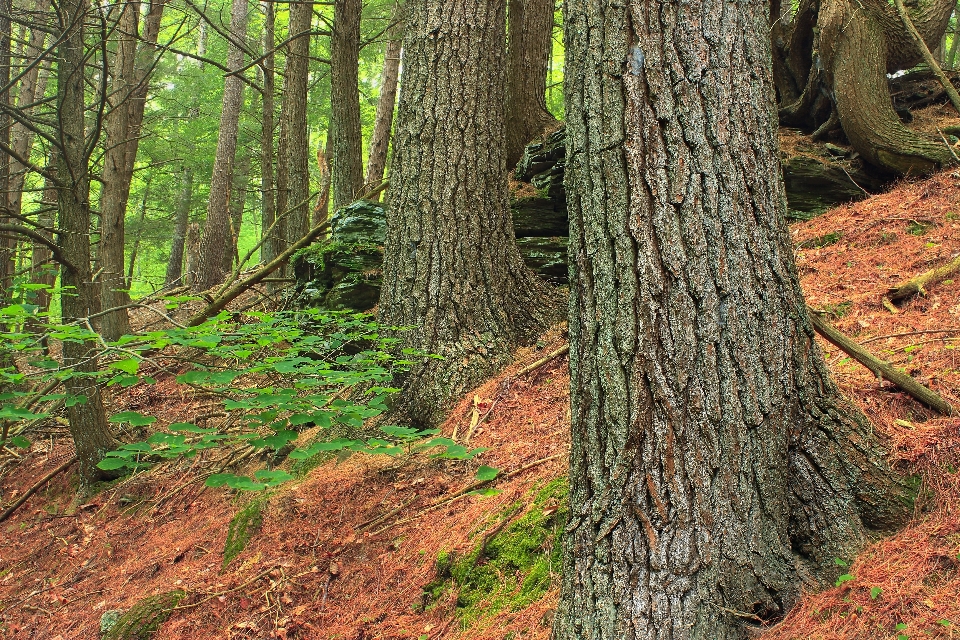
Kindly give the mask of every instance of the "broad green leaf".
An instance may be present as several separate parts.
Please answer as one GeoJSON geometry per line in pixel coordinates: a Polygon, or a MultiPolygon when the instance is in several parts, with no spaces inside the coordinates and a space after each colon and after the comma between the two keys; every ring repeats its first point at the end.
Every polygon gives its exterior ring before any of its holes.
{"type": "Polygon", "coordinates": [[[876,599],[880,596],[882,592],[882,588],[877,586],[873,587],[872,587],[870,591],[870,595],[871,599],[876,599]]]}
{"type": "Polygon", "coordinates": [[[485,465],[481,465],[477,471],[476,476],[477,481],[489,481],[495,479],[499,474],[499,470],[485,465]]]}
{"type": "Polygon", "coordinates": [[[96,466],[102,470],[108,471],[120,469],[130,465],[129,461],[121,458],[111,457],[107,457],[100,461],[96,466]]]}
{"type": "Polygon", "coordinates": [[[836,581],[835,586],[841,586],[843,583],[854,580],[856,578],[850,574],[843,574],[838,577],[836,581]]]}
{"type": "Polygon", "coordinates": [[[10,441],[10,443],[19,448],[27,449],[31,447],[31,441],[26,438],[22,436],[14,436],[10,441]]]}
{"type": "Polygon", "coordinates": [[[114,415],[109,418],[109,422],[114,423],[127,423],[133,426],[145,426],[151,424],[157,420],[156,417],[149,416],[132,411],[125,411],[114,415]]]}
{"type": "Polygon", "coordinates": [[[126,359],[111,363],[110,367],[131,375],[135,374],[138,372],[140,364],[139,360],[132,358],[126,359]]]}

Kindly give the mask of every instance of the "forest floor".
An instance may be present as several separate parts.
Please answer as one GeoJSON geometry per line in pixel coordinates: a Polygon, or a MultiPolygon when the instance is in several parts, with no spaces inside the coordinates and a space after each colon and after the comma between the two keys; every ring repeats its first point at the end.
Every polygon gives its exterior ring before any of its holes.
{"type": "MultiPolygon", "coordinates": [[[[59,474],[0,528],[0,637],[57,640],[98,638],[103,614],[140,604],[148,617],[163,610],[142,606],[146,597],[182,590],[185,595],[155,636],[164,639],[340,638],[346,639],[547,639],[558,593],[557,533],[562,529],[569,418],[567,361],[562,355],[520,376],[523,368],[564,346],[562,326],[517,355],[515,365],[462,399],[443,428],[444,434],[489,449],[473,462],[439,461],[420,455],[388,460],[361,455],[324,463],[266,495],[207,488],[190,463],[160,465],[80,501],[72,474],[59,474]],[[479,463],[500,469],[493,496],[470,495],[479,463]],[[224,567],[224,551],[230,529],[232,540],[250,538],[241,552],[224,567]]],[[[848,563],[841,586],[806,595],[786,620],[762,633],[765,640],[960,637],[960,419],[937,416],[825,343],[821,346],[841,389],[860,406],[891,445],[894,464],[923,481],[914,519],[901,532],[875,542],[848,563]]],[[[836,327],[960,405],[960,277],[939,284],[893,313],[880,303],[889,288],[960,254],[960,172],[947,172],[791,226],[800,274],[810,306],[826,311],[836,327]]],[[[4,503],[72,455],[62,430],[35,444],[0,485],[4,503]]],[[[149,411],[169,422],[191,419],[203,408],[162,380],[155,385],[133,387],[114,400],[125,409],[149,411]]]]}

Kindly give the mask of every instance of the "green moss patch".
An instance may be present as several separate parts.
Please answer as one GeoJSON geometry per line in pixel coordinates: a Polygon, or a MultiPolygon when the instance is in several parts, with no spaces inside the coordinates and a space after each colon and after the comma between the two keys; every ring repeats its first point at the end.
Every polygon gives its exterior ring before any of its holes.
{"type": "Polygon", "coordinates": [[[103,640],[148,640],[172,614],[174,609],[185,596],[185,592],[180,589],[162,594],[145,598],[139,601],[129,610],[118,618],[103,635],[103,640]]]}
{"type": "MultiPolygon", "coordinates": [[[[568,517],[567,502],[568,488],[566,479],[558,479],[534,491],[532,504],[519,518],[507,525],[494,524],[469,553],[459,556],[453,553],[441,553],[437,560],[437,579],[424,588],[424,604],[438,601],[448,590],[457,590],[456,614],[465,625],[505,610],[518,611],[539,599],[550,589],[561,568],[561,546],[560,535],[568,517]]],[[[508,520],[523,509],[523,502],[510,507],[502,516],[508,520]]]]}
{"type": "Polygon", "coordinates": [[[223,569],[245,549],[251,538],[261,527],[263,520],[263,511],[266,504],[266,498],[260,498],[252,501],[235,515],[230,522],[224,548],[223,569]]]}

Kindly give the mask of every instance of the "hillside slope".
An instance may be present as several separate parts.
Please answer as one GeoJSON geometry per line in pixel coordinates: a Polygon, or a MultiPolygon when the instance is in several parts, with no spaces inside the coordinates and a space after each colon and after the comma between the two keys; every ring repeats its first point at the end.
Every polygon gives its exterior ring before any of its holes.
{"type": "MultiPolygon", "coordinates": [[[[107,611],[128,609],[149,596],[183,590],[183,599],[160,628],[157,638],[340,638],[345,639],[546,638],[557,597],[557,535],[564,523],[564,476],[568,446],[568,374],[563,354],[525,372],[564,344],[560,327],[534,347],[517,353],[517,364],[463,399],[452,411],[443,433],[487,450],[472,462],[439,461],[421,454],[392,460],[357,455],[339,464],[332,459],[267,496],[235,495],[223,489],[207,489],[191,464],[165,465],[120,482],[79,505],[70,476],[60,475],[0,528],[0,633],[3,637],[49,639],[98,638],[101,619],[107,611]],[[224,567],[224,549],[232,528],[231,543],[249,536],[246,546],[224,567]],[[499,479],[475,487],[479,464],[498,468],[499,479]],[[492,488],[500,492],[483,497],[464,490],[492,488]]],[[[897,464],[924,482],[913,523],[894,536],[876,542],[843,570],[849,577],[839,587],[808,595],[785,621],[762,634],[765,639],[834,638],[960,637],[960,484],[960,420],[935,415],[826,344],[825,353],[839,383],[891,442],[897,464]]],[[[827,311],[835,325],[884,358],[906,369],[960,408],[960,365],[954,348],[960,339],[960,278],[937,285],[893,314],[880,302],[889,287],[960,254],[960,173],[945,173],[792,227],[802,284],[812,307],[827,311]]],[[[39,441],[1,484],[5,502],[60,463],[71,451],[63,438],[39,441]]],[[[188,397],[172,397],[162,383],[135,389],[121,401],[128,407],[148,408],[172,421],[193,417],[201,408],[188,397]]]]}

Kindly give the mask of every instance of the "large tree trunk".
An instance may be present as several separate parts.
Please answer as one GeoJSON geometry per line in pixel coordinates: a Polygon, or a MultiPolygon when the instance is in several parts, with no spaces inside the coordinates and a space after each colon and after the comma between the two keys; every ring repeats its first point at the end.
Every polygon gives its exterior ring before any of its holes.
{"type": "MultiPolygon", "coordinates": [[[[82,322],[90,315],[95,294],[90,265],[90,205],[89,142],[85,137],[84,106],[84,70],[85,48],[83,27],[85,8],[84,0],[62,0],[59,4],[60,24],[67,26],[57,53],[57,109],[60,127],[56,134],[61,152],[58,156],[58,240],[68,264],[62,265],[62,285],[72,293],[61,297],[63,322],[82,322]]],[[[82,479],[91,482],[106,475],[96,467],[105,454],[118,446],[107,424],[101,392],[95,378],[72,376],[65,381],[66,390],[71,395],[84,397],[86,401],[68,407],[69,428],[74,442],[82,479]]],[[[63,365],[80,374],[97,372],[96,342],[65,340],[62,345],[63,365]]]]}
{"type": "MultiPolygon", "coordinates": [[[[192,286],[195,291],[203,291],[223,282],[226,272],[224,265],[229,262],[232,245],[228,202],[232,182],[239,127],[240,112],[242,107],[244,82],[236,73],[225,78],[218,142],[211,179],[206,219],[200,245],[200,263],[192,286]]],[[[244,0],[232,0],[230,32],[235,42],[246,42],[248,1],[244,0]]],[[[243,66],[244,52],[239,46],[229,44],[227,66],[232,71],[237,71],[243,66]]]]}
{"type": "Polygon", "coordinates": [[[515,347],[533,340],[556,315],[556,295],[524,266],[515,243],[507,194],[503,120],[504,90],[504,4],[495,0],[427,0],[410,5],[404,47],[404,75],[398,110],[392,179],[393,193],[388,218],[379,319],[383,325],[416,327],[398,334],[404,345],[444,357],[419,364],[406,376],[397,414],[415,424],[434,424],[443,416],[449,402],[508,363],[515,347]]]}
{"type": "MultiPolygon", "coordinates": [[[[289,43],[284,79],[280,120],[280,137],[277,172],[278,188],[277,215],[287,214],[283,222],[286,242],[278,253],[307,234],[310,224],[309,162],[310,158],[307,113],[307,94],[309,67],[309,53],[310,35],[303,35],[289,43]]],[[[292,36],[310,31],[312,19],[312,5],[307,3],[291,4],[288,33],[292,36]]]]}
{"type": "Polygon", "coordinates": [[[652,0],[622,3],[570,0],[565,15],[568,198],[570,222],[571,520],[566,529],[562,595],[555,629],[558,640],[614,639],[717,640],[750,638],[760,624],[781,618],[800,595],[802,577],[835,578],[834,557],[849,557],[867,538],[868,530],[893,528],[906,514],[903,491],[865,421],[832,384],[805,310],[792,255],[773,115],[767,5],[739,0],[721,10],[703,0],[668,7],[652,0]]]}
{"type": "MultiPolygon", "coordinates": [[[[895,9],[884,0],[802,0],[790,32],[775,24],[773,30],[774,75],[780,100],[780,119],[783,124],[804,127],[822,135],[839,125],[856,150],[870,163],[884,171],[900,174],[926,173],[956,161],[944,143],[915,133],[903,125],[891,104],[886,74],[915,66],[923,57],[912,41],[895,9]]],[[[955,4],[954,0],[919,0],[910,10],[910,17],[930,49],[937,47],[946,29],[955,4]]]]}
{"type": "Polygon", "coordinates": [[[334,211],[352,202],[363,186],[362,146],[359,95],[358,65],[360,40],[360,22],[362,6],[361,0],[335,0],[333,32],[331,43],[331,124],[333,131],[333,155],[332,186],[334,211]]]}
{"type": "MultiPolygon", "coordinates": [[[[369,145],[366,183],[370,185],[378,185],[382,182],[385,171],[396,103],[402,44],[402,25],[398,23],[390,27],[387,33],[388,39],[384,54],[384,61],[374,126],[369,145]]],[[[400,9],[398,4],[394,11],[394,19],[397,19],[400,9]]],[[[380,201],[380,193],[374,196],[375,201],[380,201]]]]}
{"type": "Polygon", "coordinates": [[[546,76],[552,52],[555,0],[510,0],[508,22],[506,134],[506,160],[508,168],[514,167],[522,156],[525,146],[547,128],[556,124],[556,120],[546,108],[546,76]]]}

